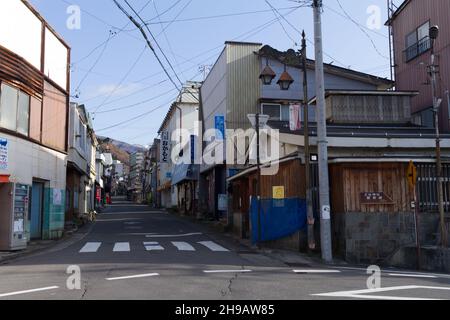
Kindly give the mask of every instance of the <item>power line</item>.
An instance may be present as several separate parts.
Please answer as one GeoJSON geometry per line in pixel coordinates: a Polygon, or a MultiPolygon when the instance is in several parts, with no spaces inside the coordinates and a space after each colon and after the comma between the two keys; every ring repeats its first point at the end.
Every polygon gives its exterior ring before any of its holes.
{"type": "Polygon", "coordinates": [[[122,85],[125,80],[134,69],[142,57],[145,52],[147,48],[147,46],[144,46],[144,48],[139,55],[135,61],[124,76],[120,81],[119,84],[114,87],[114,88],[103,101],[103,102],[94,109],[93,114],[97,114],[96,113],[99,109],[105,105],[105,104],[109,99],[122,85]]]}
{"type": "Polygon", "coordinates": [[[268,0],[265,0],[265,1],[271,9],[274,15],[277,19],[281,27],[288,38],[293,42],[294,46],[297,46],[297,41],[294,39],[292,37],[287,31],[283,24],[278,16],[277,12],[268,0]]]}
{"type": "MultiPolygon", "coordinates": [[[[243,40],[247,39],[256,34],[266,29],[272,25],[277,22],[277,19],[272,19],[247,31],[231,39],[234,40],[243,40]]],[[[192,62],[196,59],[209,53],[223,48],[223,43],[215,47],[204,51],[192,57],[184,60],[187,62],[191,62],[194,66],[182,70],[182,72],[186,72],[194,68],[198,68],[198,64],[192,62]]],[[[108,102],[103,105],[107,105],[126,98],[139,93],[143,91],[156,86],[169,80],[167,79],[138,90],[138,91],[117,99],[108,102]]],[[[158,72],[132,82],[133,83],[141,83],[146,80],[164,73],[164,71],[158,72]]],[[[199,62],[200,64],[209,61],[213,58],[217,56],[215,52],[214,54],[199,62]]],[[[302,6],[295,6],[291,10],[285,14],[287,16],[298,10],[302,6]]],[[[106,94],[102,94],[87,99],[83,101],[85,103],[89,101],[93,100],[105,95],[106,94]]],[[[186,63],[182,63],[177,65],[178,66],[184,65],[186,63]]]]}
{"type": "Polygon", "coordinates": [[[343,7],[340,1],[338,0],[336,0],[336,1],[343,12],[348,19],[349,20],[357,26],[365,35],[368,38],[372,45],[378,55],[385,59],[390,60],[390,58],[382,54],[376,45],[374,41],[365,29],[360,26],[360,24],[351,17],[343,7]]]}
{"type": "Polygon", "coordinates": [[[159,57],[149,40],[147,35],[140,24],[130,15],[127,12],[117,1],[118,0],[113,0],[116,5],[130,20],[140,31],[145,40],[155,56],[158,62],[171,82],[175,87],[178,91],[179,89],[177,84],[175,83],[162,62],[159,57]]]}
{"type": "MultiPolygon", "coordinates": [[[[139,14],[131,5],[128,1],[129,0],[125,0],[125,2],[130,8],[138,18],[145,26],[145,27],[151,36],[160,51],[168,64],[170,68],[173,72],[176,78],[179,82],[181,86],[182,87],[183,87],[183,83],[179,77],[173,66],[156,39],[151,31],[148,26],[139,14]]],[[[190,92],[189,93],[195,100],[199,102],[199,99],[194,95],[190,92]]],[[[193,1],[189,0],[187,4],[183,7],[182,11],[179,14],[193,1]]],[[[167,27],[162,31],[164,32],[167,27]]],[[[141,28],[142,30],[142,25],[141,28]]]]}
{"type": "MultiPolygon", "coordinates": [[[[275,12],[276,10],[281,17],[281,18],[287,22],[289,26],[295,30],[300,34],[302,34],[302,31],[301,31],[290,22],[285,16],[281,15],[280,14],[276,8],[274,8],[275,12]]],[[[323,50],[324,55],[343,66],[347,67],[348,66],[333,57],[324,51],[323,50]]],[[[308,5],[309,6],[312,4],[310,3],[312,2],[304,0],[306,1],[293,1],[295,2],[304,4],[304,6],[308,5]]],[[[310,44],[314,45],[314,42],[307,38],[306,39],[310,44]]]]}
{"type": "Polygon", "coordinates": [[[118,127],[133,121],[139,119],[152,113],[162,108],[168,104],[169,103],[173,101],[176,97],[172,98],[168,101],[150,110],[131,118],[120,122],[110,126],[97,130],[95,131],[98,132],[103,131],[118,127]]]}
{"type": "Polygon", "coordinates": [[[87,72],[80,82],[75,90],[75,91],[76,96],[78,91],[79,92],[80,87],[89,76],[93,70],[97,65],[100,61],[104,54],[109,43],[112,38],[114,33],[111,31],[110,30],[110,34],[107,40],[104,45],[102,50],[94,63],[87,72]]]}
{"type": "MultiPolygon", "coordinates": [[[[161,22],[160,14],[159,14],[157,6],[155,1],[153,1],[153,6],[157,15],[158,19],[160,25],[166,41],[168,45],[170,51],[173,57],[176,64],[177,65],[179,65],[179,63],[176,57],[170,41],[167,35],[161,22]]],[[[183,76],[183,74],[181,71],[181,75],[183,76]]]]}
{"type": "MultiPolygon", "coordinates": [[[[179,82],[182,87],[183,83],[178,76],[171,63],[168,58],[164,52],[156,39],[150,29],[145,23],[145,22],[139,14],[131,5],[128,0],[125,0],[125,2],[130,8],[141,22],[142,22],[149,33],[153,40],[165,59],[175,76],[179,82]]],[[[191,1],[193,0],[189,0],[191,1]]]]}
{"type": "Polygon", "coordinates": [[[172,92],[176,90],[177,89],[170,89],[170,90],[153,97],[149,98],[133,104],[121,107],[119,107],[111,109],[98,112],[96,114],[110,113],[111,112],[119,111],[136,107],[148,102],[151,101],[155,100],[172,92]]]}
{"type": "MultiPolygon", "coordinates": [[[[231,17],[250,15],[262,13],[272,12],[271,8],[268,10],[259,10],[242,12],[217,15],[207,16],[193,17],[189,18],[179,19],[168,21],[162,21],[157,23],[153,22],[152,24],[149,19],[146,23],[149,25],[156,24],[165,24],[183,22],[187,22],[205,20],[217,19],[231,17]]],[[[295,7],[285,7],[277,9],[280,11],[286,11],[291,9],[298,8],[298,6],[293,6],[295,7]]]]}

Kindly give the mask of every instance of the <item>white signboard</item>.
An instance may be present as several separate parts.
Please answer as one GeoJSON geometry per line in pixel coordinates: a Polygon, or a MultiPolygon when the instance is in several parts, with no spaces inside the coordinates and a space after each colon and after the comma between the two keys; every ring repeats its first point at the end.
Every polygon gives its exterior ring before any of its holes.
{"type": "Polygon", "coordinates": [[[53,205],[62,205],[62,190],[53,189],[53,205]]]}
{"type": "Polygon", "coordinates": [[[228,198],[226,194],[219,194],[218,197],[218,210],[221,211],[227,211],[228,209],[228,198]]]}
{"type": "Polygon", "coordinates": [[[170,152],[169,133],[166,131],[165,131],[161,133],[161,145],[160,150],[161,148],[160,162],[163,163],[168,163],[170,158],[170,152]]]}
{"type": "Polygon", "coordinates": [[[8,169],[8,140],[6,139],[0,138],[0,170],[4,170],[8,169]]]}

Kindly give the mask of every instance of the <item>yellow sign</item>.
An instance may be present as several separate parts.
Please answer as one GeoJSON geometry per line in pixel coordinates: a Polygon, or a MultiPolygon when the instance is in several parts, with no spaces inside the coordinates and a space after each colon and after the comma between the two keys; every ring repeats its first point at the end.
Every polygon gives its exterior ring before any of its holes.
{"type": "Polygon", "coordinates": [[[416,186],[417,180],[417,169],[413,162],[414,161],[410,161],[407,172],[407,179],[409,184],[411,188],[414,188],[416,186]]]}
{"type": "Polygon", "coordinates": [[[274,186],[273,189],[273,199],[285,199],[285,190],[284,186],[274,186]]]}

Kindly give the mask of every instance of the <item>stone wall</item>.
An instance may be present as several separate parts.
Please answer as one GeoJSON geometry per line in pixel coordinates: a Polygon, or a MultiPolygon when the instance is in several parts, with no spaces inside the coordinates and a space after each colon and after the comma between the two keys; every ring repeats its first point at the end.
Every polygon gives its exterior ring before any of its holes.
{"type": "MultiPolygon", "coordinates": [[[[352,263],[381,263],[394,254],[402,247],[411,245],[415,245],[415,226],[414,213],[410,212],[402,213],[348,213],[334,220],[335,242],[339,246],[338,251],[345,260],[352,263]],[[345,242],[345,248],[341,247],[345,242]]],[[[422,244],[430,244],[433,240],[433,235],[437,230],[438,215],[428,214],[419,217],[422,244]]]]}

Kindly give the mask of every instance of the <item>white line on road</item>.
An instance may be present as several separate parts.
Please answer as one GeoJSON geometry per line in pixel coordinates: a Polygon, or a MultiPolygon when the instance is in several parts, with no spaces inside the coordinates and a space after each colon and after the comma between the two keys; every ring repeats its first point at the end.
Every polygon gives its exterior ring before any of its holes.
{"type": "Polygon", "coordinates": [[[207,273],[248,273],[253,271],[251,270],[245,269],[242,269],[238,270],[205,270],[202,272],[207,273]]]}
{"type": "Polygon", "coordinates": [[[403,277],[420,278],[438,278],[435,276],[431,275],[413,274],[408,274],[392,273],[387,274],[390,276],[397,277],[403,277]]]}
{"type": "Polygon", "coordinates": [[[78,252],[82,253],[93,253],[97,252],[100,247],[102,243],[100,242],[87,242],[84,247],[78,252]]]}
{"type": "Polygon", "coordinates": [[[151,273],[149,274],[145,274],[137,275],[127,276],[111,278],[107,278],[104,280],[110,281],[121,280],[130,279],[141,278],[150,277],[159,276],[159,274],[157,273],[151,273]]]}
{"type": "Polygon", "coordinates": [[[22,291],[12,292],[10,293],[0,294],[0,298],[5,297],[19,295],[32,293],[37,292],[47,291],[56,289],[60,288],[57,286],[51,286],[53,287],[49,287],[34,289],[22,291]]]}
{"type": "Polygon", "coordinates": [[[196,251],[194,247],[186,242],[172,242],[173,245],[180,251],[196,251]]]}
{"type": "Polygon", "coordinates": [[[130,246],[129,242],[119,242],[114,244],[113,252],[130,252],[130,246]]]}
{"type": "Polygon", "coordinates": [[[213,251],[220,252],[228,252],[229,250],[211,241],[204,241],[202,242],[197,242],[200,244],[204,246],[213,251]]]}
{"type": "Polygon", "coordinates": [[[306,269],[304,270],[293,270],[293,272],[298,273],[313,273],[317,274],[322,273],[340,273],[340,271],[338,270],[317,270],[309,269],[311,270],[306,269]]]}
{"type": "Polygon", "coordinates": [[[166,250],[157,242],[144,242],[144,245],[147,251],[161,251],[166,250]]]}
{"type": "Polygon", "coordinates": [[[163,238],[180,237],[186,237],[191,236],[202,235],[202,233],[187,233],[185,234],[171,235],[167,235],[155,234],[156,235],[149,234],[145,236],[148,238],[163,238]]]}
{"type": "Polygon", "coordinates": [[[394,291],[409,290],[421,289],[436,290],[450,290],[450,287],[443,287],[421,286],[410,285],[408,286],[403,286],[389,287],[374,289],[369,289],[349,291],[332,292],[320,294],[312,294],[312,296],[334,297],[343,298],[353,298],[368,299],[391,300],[438,300],[436,299],[411,297],[389,296],[385,296],[369,295],[374,293],[394,291]]]}
{"type": "MultiPolygon", "coordinates": [[[[431,273],[417,272],[402,271],[396,270],[381,270],[382,273],[389,273],[408,274],[413,274],[429,276],[434,276],[438,278],[450,278],[450,275],[446,274],[431,273]]],[[[330,267],[330,268],[343,270],[358,271],[367,272],[367,268],[349,267],[330,267]]]]}

